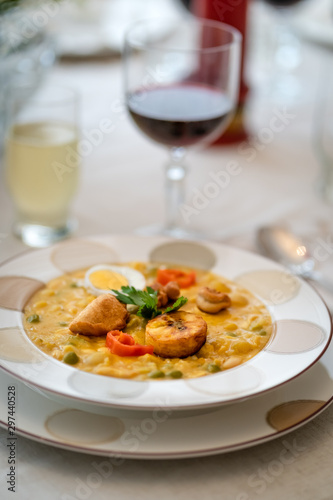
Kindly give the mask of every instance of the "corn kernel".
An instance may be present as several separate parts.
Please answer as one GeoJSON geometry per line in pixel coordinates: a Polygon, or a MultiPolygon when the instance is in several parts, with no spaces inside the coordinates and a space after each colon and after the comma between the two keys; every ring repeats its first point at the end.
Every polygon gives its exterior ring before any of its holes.
{"type": "Polygon", "coordinates": [[[242,354],[249,352],[252,348],[251,344],[247,342],[244,340],[245,341],[240,341],[236,343],[235,342],[234,348],[235,352],[242,354]]]}
{"type": "Polygon", "coordinates": [[[229,323],[225,325],[224,328],[227,331],[234,331],[238,328],[236,324],[234,323],[229,323]]]}
{"type": "Polygon", "coordinates": [[[47,306],[47,302],[45,301],[39,301],[35,303],[33,307],[36,308],[43,308],[47,306]]]}
{"type": "Polygon", "coordinates": [[[65,345],[63,348],[63,352],[65,353],[73,351],[73,346],[71,345],[65,345]]]}
{"type": "Polygon", "coordinates": [[[63,308],[63,306],[59,304],[54,304],[56,305],[51,306],[49,310],[50,312],[54,312],[61,311],[63,308]]]}

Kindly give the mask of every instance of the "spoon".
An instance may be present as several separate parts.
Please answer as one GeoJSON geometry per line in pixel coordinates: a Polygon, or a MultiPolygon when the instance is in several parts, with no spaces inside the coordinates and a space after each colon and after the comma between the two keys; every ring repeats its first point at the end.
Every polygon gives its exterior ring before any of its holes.
{"type": "Polygon", "coordinates": [[[305,244],[302,240],[283,228],[275,226],[263,227],[258,230],[257,237],[257,242],[261,251],[269,257],[279,262],[289,269],[292,273],[305,279],[309,279],[316,282],[328,290],[333,293],[333,282],[328,280],[319,272],[315,270],[315,260],[310,254],[305,244]]]}

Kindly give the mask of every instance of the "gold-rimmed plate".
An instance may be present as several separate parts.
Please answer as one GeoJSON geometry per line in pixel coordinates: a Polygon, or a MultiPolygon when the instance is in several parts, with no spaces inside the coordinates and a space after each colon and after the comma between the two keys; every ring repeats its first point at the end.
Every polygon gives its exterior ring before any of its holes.
{"type": "Polygon", "coordinates": [[[70,400],[72,407],[101,413],[110,409],[141,410],[151,410],[162,407],[176,410],[199,409],[227,404],[262,394],[298,377],[318,361],[328,347],[332,336],[330,316],[324,303],[315,291],[306,283],[291,275],[279,265],[257,255],[219,244],[172,240],[165,238],[143,238],[131,235],[97,237],[84,240],[70,240],[50,248],[26,253],[0,266],[0,367],[8,373],[59,402],[67,404],[70,400]],[[22,308],[31,295],[46,282],[69,271],[107,262],[127,262],[132,260],[165,260],[207,269],[241,284],[258,296],[267,306],[273,318],[275,333],[272,339],[262,351],[249,361],[235,368],[205,377],[185,380],[146,381],[142,382],[101,376],[81,371],[57,361],[41,352],[29,340],[22,327],[22,308]]]}
{"type": "MultiPolygon", "coordinates": [[[[217,454],[242,449],[280,437],[302,426],[318,415],[333,401],[333,345],[331,344],[320,360],[302,375],[283,385],[266,393],[235,404],[221,406],[217,408],[176,412],[166,408],[157,408],[148,412],[136,412],[113,409],[105,415],[88,412],[73,408],[71,404],[61,404],[38,393],[7,373],[0,371],[0,388],[2,395],[10,390],[16,400],[15,415],[15,432],[8,437],[19,435],[49,445],[78,452],[102,456],[110,458],[110,468],[113,464],[112,457],[117,456],[117,466],[122,458],[155,459],[187,458],[217,454]]],[[[0,398],[0,426],[8,429],[8,413],[7,398],[0,398]]]]}

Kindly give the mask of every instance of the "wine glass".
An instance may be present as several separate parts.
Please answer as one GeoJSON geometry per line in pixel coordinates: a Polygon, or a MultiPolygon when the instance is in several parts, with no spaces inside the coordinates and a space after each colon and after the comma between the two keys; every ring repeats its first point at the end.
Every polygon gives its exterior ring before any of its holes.
{"type": "Polygon", "coordinates": [[[265,0],[267,4],[268,3],[277,8],[282,8],[289,7],[301,2],[302,0],[265,0]]]}
{"type": "Polygon", "coordinates": [[[167,148],[170,153],[170,161],[166,167],[166,207],[167,219],[164,226],[154,226],[144,231],[145,234],[166,234],[177,237],[192,236],[184,224],[185,181],[187,169],[183,161],[187,150],[199,145],[205,145],[219,136],[227,128],[237,102],[239,82],[241,45],[241,34],[231,26],[215,21],[187,18],[176,20],[152,19],[137,22],[128,31],[125,38],[124,59],[126,105],[133,121],[146,136],[167,148]]]}
{"type": "Polygon", "coordinates": [[[297,78],[293,73],[300,65],[302,60],[301,45],[292,21],[292,15],[296,14],[300,4],[306,3],[306,0],[263,0],[267,4],[277,13],[275,30],[273,31],[274,53],[270,58],[274,65],[272,75],[271,73],[272,80],[273,92],[278,98],[293,100],[301,90],[301,85],[297,78]]]}

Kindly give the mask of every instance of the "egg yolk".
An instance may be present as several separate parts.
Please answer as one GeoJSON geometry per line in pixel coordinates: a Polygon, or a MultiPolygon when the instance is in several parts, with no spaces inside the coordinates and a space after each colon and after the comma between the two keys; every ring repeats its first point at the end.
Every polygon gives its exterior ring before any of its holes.
{"type": "Polygon", "coordinates": [[[93,286],[96,288],[104,290],[115,289],[121,289],[122,286],[128,286],[128,280],[122,275],[118,273],[108,270],[99,270],[90,274],[89,279],[93,286]]]}

